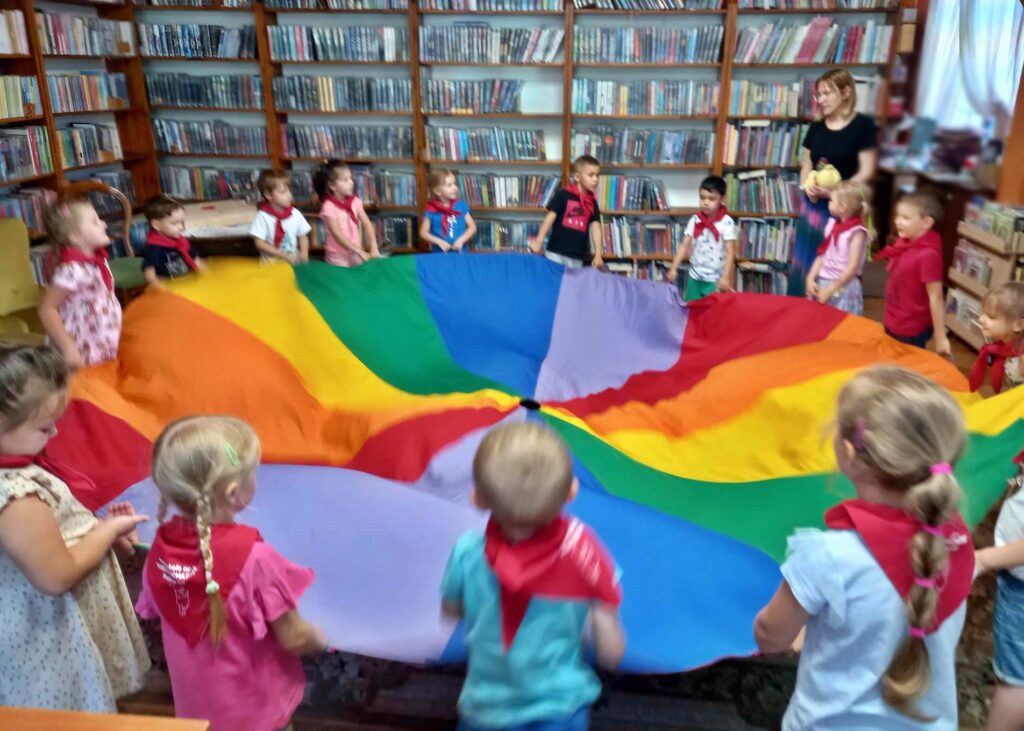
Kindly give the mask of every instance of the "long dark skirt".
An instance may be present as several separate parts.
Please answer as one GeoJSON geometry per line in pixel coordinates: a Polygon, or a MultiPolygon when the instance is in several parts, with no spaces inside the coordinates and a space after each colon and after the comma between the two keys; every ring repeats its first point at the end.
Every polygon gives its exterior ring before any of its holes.
{"type": "Polygon", "coordinates": [[[828,199],[822,199],[814,203],[804,194],[801,198],[800,216],[797,223],[796,234],[789,265],[787,295],[802,297],[806,296],[806,277],[816,257],[816,252],[824,237],[824,230],[829,218],[828,199]]]}

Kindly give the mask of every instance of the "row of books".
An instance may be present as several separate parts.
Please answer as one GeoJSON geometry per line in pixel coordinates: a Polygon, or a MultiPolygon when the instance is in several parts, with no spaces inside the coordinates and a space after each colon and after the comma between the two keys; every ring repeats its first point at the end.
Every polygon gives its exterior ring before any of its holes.
{"type": "Polygon", "coordinates": [[[312,76],[281,76],[273,79],[273,91],[276,109],[284,111],[320,111],[327,112],[350,111],[393,111],[412,112],[412,83],[410,79],[312,76]]]}
{"type": "Polygon", "coordinates": [[[827,16],[818,16],[807,25],[793,25],[769,22],[761,26],[746,28],[740,31],[734,62],[741,63],[781,64],[804,63],[883,63],[888,61],[894,27],[869,21],[862,25],[839,25],[827,16]]]}
{"type": "Polygon", "coordinates": [[[815,81],[806,79],[787,83],[760,82],[745,80],[732,82],[730,101],[730,114],[746,116],[762,115],[766,116],[811,117],[817,113],[817,104],[815,96],[815,81]]]}
{"type": "Polygon", "coordinates": [[[51,55],[94,56],[130,56],[135,54],[134,34],[130,22],[101,19],[96,17],[36,11],[35,16],[42,52],[51,55]]]}
{"type": "Polygon", "coordinates": [[[264,0],[265,7],[276,9],[314,9],[343,10],[385,10],[408,9],[408,0],[264,0]]]}
{"type": "Polygon", "coordinates": [[[543,207],[561,184],[559,176],[533,174],[505,175],[469,173],[459,175],[457,179],[464,200],[470,208],[543,207]]]}
{"type": "Polygon", "coordinates": [[[126,107],[128,103],[128,90],[126,74],[94,71],[47,73],[47,82],[51,106],[54,113],[96,111],[102,111],[126,107]]]}
{"type": "Polygon", "coordinates": [[[246,169],[203,168],[194,166],[183,166],[161,165],[159,171],[161,190],[166,194],[185,200],[208,200],[241,199],[255,195],[255,182],[259,170],[246,169]]]}
{"type": "Polygon", "coordinates": [[[104,162],[115,162],[124,158],[117,128],[111,125],[102,125],[87,123],[73,123],[57,131],[62,169],[67,169],[104,162]]]}
{"type": "Polygon", "coordinates": [[[535,238],[539,232],[540,221],[500,221],[475,218],[477,231],[471,243],[473,249],[479,251],[514,251],[525,252],[528,248],[530,239],[535,238]]]}
{"type": "Polygon", "coordinates": [[[573,79],[572,90],[572,112],[578,114],[617,115],[711,116],[717,115],[719,92],[719,84],[689,80],[616,81],[612,80],[573,79]]]}
{"type": "Polygon", "coordinates": [[[670,221],[653,221],[632,217],[611,216],[602,218],[603,240],[603,255],[607,257],[658,256],[673,256],[675,240],[673,229],[678,228],[681,237],[681,225],[670,221]]]}
{"type": "Polygon", "coordinates": [[[589,27],[575,26],[574,31],[573,57],[576,63],[617,63],[621,64],[640,63],[674,64],[693,63],[716,63],[721,60],[724,26],[719,24],[698,27],[680,28],[653,27],[627,28],[589,27]]]}
{"type": "Polygon", "coordinates": [[[23,11],[4,9],[0,12],[0,54],[29,54],[29,47],[23,11]]]}
{"type": "Polygon", "coordinates": [[[254,59],[256,55],[255,26],[247,26],[234,28],[212,25],[190,24],[165,24],[137,23],[141,55],[145,57],[180,57],[193,58],[254,59]]]}
{"type": "Polygon", "coordinates": [[[616,128],[605,125],[572,130],[570,141],[572,159],[587,154],[595,157],[603,163],[645,163],[656,164],[711,163],[714,146],[714,132],[707,130],[643,130],[616,128]]]}
{"type": "Polygon", "coordinates": [[[635,210],[668,210],[667,198],[664,187],[664,183],[660,180],[644,176],[607,175],[602,177],[597,193],[597,199],[602,211],[635,210]]]}
{"type": "Polygon", "coordinates": [[[987,250],[966,239],[960,238],[954,249],[951,268],[976,281],[985,287],[990,286],[992,274],[992,254],[987,250]]]}
{"type": "Polygon", "coordinates": [[[554,62],[564,39],[564,30],[560,28],[492,28],[489,24],[476,22],[468,23],[457,22],[447,26],[421,26],[419,30],[421,62],[472,63],[502,63],[537,64],[554,62]]]}
{"type": "Polygon", "coordinates": [[[750,166],[798,166],[801,162],[801,146],[809,125],[802,124],[770,122],[763,120],[752,120],[739,123],[733,123],[726,126],[723,153],[723,163],[727,165],[750,166]]]}
{"type": "Polygon", "coordinates": [[[431,10],[463,10],[471,12],[480,11],[509,11],[514,12],[537,11],[562,11],[564,0],[418,0],[417,5],[420,9],[431,10]]]}
{"type": "Polygon", "coordinates": [[[240,125],[219,120],[180,120],[153,118],[152,125],[157,151],[174,154],[202,154],[268,155],[266,125],[240,125]]]}
{"type": "Polygon", "coordinates": [[[724,0],[573,0],[576,8],[591,8],[611,10],[712,10],[722,9],[724,0]]]}
{"type": "MultiPolygon", "coordinates": [[[[124,170],[105,170],[91,172],[90,179],[106,184],[122,192],[132,204],[136,203],[136,196],[133,177],[130,171],[124,170]]],[[[123,210],[121,204],[114,196],[103,193],[95,192],[88,195],[98,213],[102,215],[121,212],[123,210]]]]}
{"type": "Polygon", "coordinates": [[[899,0],[739,0],[739,9],[755,9],[828,10],[844,9],[885,10],[895,9],[899,7],[899,0]]]}
{"type": "Polygon", "coordinates": [[[744,218],[739,221],[740,239],[738,246],[740,256],[749,259],[788,262],[796,234],[796,221],[792,219],[762,219],[744,218]]]}
{"type": "MultiPolygon", "coordinates": [[[[368,166],[350,165],[355,185],[355,194],[360,197],[365,205],[416,205],[416,181],[415,174],[380,170],[371,170],[368,166]]],[[[292,188],[295,201],[312,201],[314,192],[312,182],[313,174],[311,170],[299,170],[291,172],[292,188]]]]}
{"type": "Polygon", "coordinates": [[[980,199],[975,199],[965,209],[964,220],[969,223],[983,230],[991,233],[1007,243],[1006,250],[1019,253],[1024,253],[1024,207],[980,199]]]}
{"type": "Polygon", "coordinates": [[[19,128],[0,128],[0,180],[11,181],[16,179],[51,173],[54,169],[46,126],[30,126],[19,128]]]}
{"type": "MultiPolygon", "coordinates": [[[[668,264],[662,261],[644,260],[635,260],[633,261],[607,261],[605,266],[609,273],[615,274],[626,278],[646,281],[665,282],[668,264]]],[[[680,280],[685,287],[686,278],[684,274],[680,274],[680,280]]]]}
{"type": "Polygon", "coordinates": [[[500,79],[472,80],[456,80],[424,79],[421,86],[422,106],[424,111],[430,113],[457,114],[492,113],[512,113],[521,111],[521,95],[524,84],[522,80],[500,79]]]}
{"type": "MultiPolygon", "coordinates": [[[[417,230],[415,217],[409,216],[392,216],[382,217],[371,215],[370,219],[374,227],[379,249],[383,253],[393,250],[403,250],[415,247],[417,230]]],[[[314,217],[310,222],[313,229],[313,239],[314,245],[320,248],[325,247],[327,239],[327,228],[319,219],[314,217]]]]}
{"type": "Polygon", "coordinates": [[[315,27],[294,25],[268,27],[271,58],[278,61],[316,61],[377,62],[395,63],[408,61],[408,29],[383,26],[315,27]]]}
{"type": "Polygon", "coordinates": [[[260,75],[227,75],[195,76],[187,74],[153,73],[145,75],[146,89],[150,105],[180,107],[209,107],[239,109],[261,109],[263,105],[262,81],[260,75]]]}
{"type": "Polygon", "coordinates": [[[321,159],[327,157],[335,157],[359,159],[413,159],[413,135],[411,126],[367,126],[357,127],[347,126],[283,124],[281,130],[283,146],[289,156],[321,159]]]}
{"type": "Polygon", "coordinates": [[[147,0],[146,5],[159,7],[164,6],[176,7],[183,6],[202,8],[211,8],[219,6],[224,7],[243,8],[252,7],[254,0],[183,0],[180,2],[177,0],[147,0]]]}
{"type": "Polygon", "coordinates": [[[741,263],[737,268],[735,286],[737,292],[781,295],[786,293],[788,285],[788,276],[785,270],[762,263],[741,263]]]}
{"type": "Polygon", "coordinates": [[[770,175],[764,170],[743,173],[726,175],[727,187],[727,205],[730,210],[742,212],[757,211],[766,214],[791,214],[799,211],[800,193],[798,177],[795,173],[774,173],[770,175]]]}
{"type": "Polygon", "coordinates": [[[431,159],[440,160],[545,160],[546,156],[543,130],[513,129],[498,127],[465,129],[461,128],[426,126],[425,131],[428,154],[431,159]]]}
{"type": "Polygon", "coordinates": [[[0,76],[0,119],[7,119],[18,118],[36,115],[42,112],[37,79],[33,76],[0,76]]]}
{"type": "Polygon", "coordinates": [[[981,301],[964,290],[952,286],[948,291],[946,303],[946,313],[954,318],[960,327],[972,334],[979,340],[983,340],[984,336],[980,327],[980,318],[982,314],[982,308],[981,301]]]}
{"type": "Polygon", "coordinates": [[[34,233],[42,232],[44,228],[44,216],[47,209],[57,198],[56,193],[52,190],[40,188],[22,188],[0,194],[0,218],[19,218],[23,220],[30,231],[34,233]]]}

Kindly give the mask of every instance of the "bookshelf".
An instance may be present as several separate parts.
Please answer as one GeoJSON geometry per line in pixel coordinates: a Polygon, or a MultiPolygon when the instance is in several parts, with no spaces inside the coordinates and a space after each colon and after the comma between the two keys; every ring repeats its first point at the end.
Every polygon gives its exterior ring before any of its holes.
{"type": "MultiPolygon", "coordinates": [[[[132,53],[45,54],[34,22],[26,23],[29,52],[0,53],[0,76],[32,76],[39,86],[39,107],[0,121],[0,128],[45,128],[52,160],[59,160],[59,130],[79,120],[116,127],[124,153],[117,163],[95,162],[5,180],[0,195],[17,184],[61,191],[69,179],[108,169],[128,170],[140,201],[162,190],[190,199],[252,195],[253,171],[269,166],[283,167],[304,179],[322,157],[338,156],[366,169],[366,185],[377,186],[366,201],[376,219],[415,215],[427,203],[427,175],[432,164],[454,167],[478,187],[470,206],[499,242],[520,239],[514,224],[538,222],[544,210],[538,193],[567,178],[573,157],[596,150],[608,174],[644,182],[660,191],[659,211],[625,201],[607,208],[606,215],[650,223],[683,224],[696,207],[698,180],[712,172],[752,186],[786,185],[796,177],[799,158],[774,151],[755,158],[727,157],[727,133],[794,131],[814,118],[807,99],[807,84],[829,68],[846,65],[857,75],[886,77],[896,68],[903,17],[899,6],[917,3],[903,0],[872,9],[747,9],[748,0],[722,0],[717,8],[659,10],[582,8],[557,0],[521,0],[524,10],[503,10],[507,3],[479,0],[387,0],[344,9],[347,0],[258,0],[246,8],[211,0],[204,6],[90,3],[86,0],[0,0],[0,10],[20,10],[29,21],[37,10],[131,23],[132,53]],[[808,28],[815,19],[838,36],[847,26],[892,25],[890,46],[841,64],[795,56],[736,55],[755,28],[808,28]],[[89,71],[123,74],[124,98],[99,114],[53,109],[46,76],[83,65],[89,71]],[[438,130],[488,140],[486,128],[532,130],[544,139],[540,153],[501,159],[467,150],[438,156],[438,130]],[[257,149],[167,145],[167,129],[205,129],[220,123],[235,130],[265,127],[266,146],[257,149]],[[206,26],[238,32],[238,46],[157,43],[173,26],[206,26]],[[746,83],[748,100],[771,88],[786,98],[773,105],[736,107],[733,86],[746,83]],[[613,142],[596,148],[583,141],[585,131],[613,142]],[[392,139],[385,153],[365,139],[392,139]],[[660,84],[645,100],[643,85],[660,84]],[[397,191],[404,197],[394,202],[381,196],[397,191]],[[660,108],[666,90],[676,102],[660,108]],[[580,102],[587,91],[595,95],[592,105],[580,102]],[[332,151],[314,143],[331,138],[332,151]],[[315,142],[297,144],[306,132],[315,142]]],[[[771,229],[753,250],[782,251],[772,240],[791,228],[796,214],[782,205],[769,215],[750,209],[753,198],[735,202],[743,226],[771,229]]],[[[872,110],[887,116],[890,90],[884,82],[870,88],[872,110]]],[[[923,28],[923,10],[917,9],[916,29],[923,28]]]]}

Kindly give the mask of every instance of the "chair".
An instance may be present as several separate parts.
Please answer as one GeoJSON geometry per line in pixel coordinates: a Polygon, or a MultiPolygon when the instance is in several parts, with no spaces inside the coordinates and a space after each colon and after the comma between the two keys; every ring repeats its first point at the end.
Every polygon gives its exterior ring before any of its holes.
{"type": "Polygon", "coordinates": [[[119,300],[125,304],[145,288],[145,283],[141,259],[135,255],[131,240],[132,214],[132,205],[128,198],[119,190],[107,184],[91,180],[71,182],[65,188],[63,196],[69,198],[86,196],[90,193],[98,193],[112,196],[120,202],[123,210],[123,235],[126,257],[111,258],[109,262],[119,300]]]}
{"type": "Polygon", "coordinates": [[[0,223],[0,259],[4,264],[0,269],[0,339],[11,339],[32,344],[42,344],[43,338],[42,329],[35,311],[42,291],[34,279],[30,259],[28,230],[23,220],[16,218],[1,218],[0,223]]]}

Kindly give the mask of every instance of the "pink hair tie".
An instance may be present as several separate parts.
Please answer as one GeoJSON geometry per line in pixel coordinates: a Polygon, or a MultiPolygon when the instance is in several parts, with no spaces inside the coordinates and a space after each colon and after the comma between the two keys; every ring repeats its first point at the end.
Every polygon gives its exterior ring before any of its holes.
{"type": "Polygon", "coordinates": [[[935,536],[944,537],[944,529],[940,526],[933,526],[926,524],[922,524],[920,529],[930,534],[935,536]]]}
{"type": "Polygon", "coordinates": [[[948,463],[938,463],[931,466],[929,470],[932,475],[945,474],[952,474],[953,470],[952,466],[948,463]]]}
{"type": "Polygon", "coordinates": [[[910,632],[911,637],[918,639],[922,639],[926,636],[926,632],[923,628],[911,627],[910,632]]]}
{"type": "Polygon", "coordinates": [[[921,577],[915,577],[914,582],[917,586],[934,589],[936,586],[935,580],[933,578],[921,577]]]}

